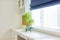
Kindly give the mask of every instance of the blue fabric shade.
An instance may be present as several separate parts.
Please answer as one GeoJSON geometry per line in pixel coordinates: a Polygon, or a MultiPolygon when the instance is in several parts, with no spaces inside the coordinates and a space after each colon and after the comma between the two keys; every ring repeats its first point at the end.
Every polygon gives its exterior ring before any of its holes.
{"type": "Polygon", "coordinates": [[[60,4],[60,0],[31,0],[31,6],[30,4],[31,8],[29,9],[34,9],[46,7],[58,4],[60,4]]]}

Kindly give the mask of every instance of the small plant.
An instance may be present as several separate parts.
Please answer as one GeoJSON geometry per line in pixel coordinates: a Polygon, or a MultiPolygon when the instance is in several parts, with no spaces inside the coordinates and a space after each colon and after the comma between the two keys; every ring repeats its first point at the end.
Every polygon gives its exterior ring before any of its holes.
{"type": "Polygon", "coordinates": [[[22,16],[24,16],[23,20],[24,20],[26,27],[28,27],[32,25],[34,21],[32,18],[31,13],[32,12],[27,12],[22,16]]]}

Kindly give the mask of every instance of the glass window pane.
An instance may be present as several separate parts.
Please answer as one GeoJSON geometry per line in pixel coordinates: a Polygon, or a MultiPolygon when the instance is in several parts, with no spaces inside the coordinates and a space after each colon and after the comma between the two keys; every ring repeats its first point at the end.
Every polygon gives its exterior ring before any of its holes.
{"type": "Polygon", "coordinates": [[[51,6],[49,7],[43,8],[44,16],[44,23],[43,27],[47,28],[51,28],[55,29],[59,28],[57,26],[57,5],[53,6],[51,6]]]}
{"type": "Polygon", "coordinates": [[[38,9],[30,11],[33,13],[31,14],[33,19],[34,19],[34,22],[32,26],[41,26],[40,19],[40,12],[41,14],[40,9],[38,9]]]}

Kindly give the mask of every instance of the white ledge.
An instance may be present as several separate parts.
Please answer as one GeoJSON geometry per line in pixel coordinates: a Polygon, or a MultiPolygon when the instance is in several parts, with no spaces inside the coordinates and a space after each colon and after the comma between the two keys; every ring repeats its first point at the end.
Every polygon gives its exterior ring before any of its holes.
{"type": "Polygon", "coordinates": [[[58,29],[52,29],[44,28],[40,28],[36,27],[36,29],[34,26],[34,30],[45,33],[58,37],[60,37],[60,30],[58,29]]]}
{"type": "Polygon", "coordinates": [[[16,30],[17,34],[17,35],[20,34],[19,36],[22,36],[23,38],[27,38],[26,37],[31,39],[36,40],[60,40],[60,38],[53,36],[46,34],[39,32],[33,31],[31,32],[27,31],[27,32],[20,30],[16,30]],[[24,37],[24,36],[25,36],[25,37],[24,37]]]}

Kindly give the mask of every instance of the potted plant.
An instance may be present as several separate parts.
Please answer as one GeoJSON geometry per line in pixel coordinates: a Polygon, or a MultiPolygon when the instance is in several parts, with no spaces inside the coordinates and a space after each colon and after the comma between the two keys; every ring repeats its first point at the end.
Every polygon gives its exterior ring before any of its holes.
{"type": "Polygon", "coordinates": [[[31,12],[27,12],[23,15],[23,19],[26,26],[26,31],[32,28],[30,26],[33,24],[34,20],[32,19],[31,12]]]}

